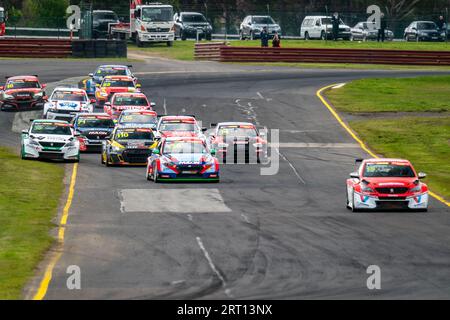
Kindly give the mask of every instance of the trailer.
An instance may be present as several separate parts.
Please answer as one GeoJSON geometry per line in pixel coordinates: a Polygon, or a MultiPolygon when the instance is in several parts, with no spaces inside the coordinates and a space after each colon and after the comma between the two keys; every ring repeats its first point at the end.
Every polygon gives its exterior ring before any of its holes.
{"type": "Polygon", "coordinates": [[[173,6],[160,3],[149,3],[143,4],[143,0],[130,0],[130,23],[126,23],[122,22],[109,25],[109,33],[112,38],[121,39],[130,39],[134,41],[138,47],[142,47],[147,43],[165,42],[168,46],[172,46],[175,37],[173,15],[173,6]]]}

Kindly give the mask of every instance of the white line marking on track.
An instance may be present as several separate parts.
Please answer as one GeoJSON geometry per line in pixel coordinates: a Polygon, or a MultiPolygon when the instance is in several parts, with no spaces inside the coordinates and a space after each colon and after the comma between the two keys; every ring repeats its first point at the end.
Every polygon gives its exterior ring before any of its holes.
{"type": "Polygon", "coordinates": [[[258,97],[261,99],[265,99],[263,95],[259,92],[257,92],[258,97]]]}
{"type": "Polygon", "coordinates": [[[208,262],[212,270],[216,275],[222,283],[223,288],[225,289],[225,293],[228,297],[233,298],[231,294],[231,290],[227,288],[227,284],[223,276],[216,267],[213,262],[201,239],[200,237],[196,237],[197,242],[204,255],[208,262]]]}
{"type": "Polygon", "coordinates": [[[168,114],[167,111],[166,100],[164,97],[163,107],[165,116],[166,115],[168,114]]]}
{"type": "Polygon", "coordinates": [[[246,223],[250,224],[250,220],[249,219],[245,214],[241,214],[241,216],[244,220],[246,223]]]}
{"type": "Polygon", "coordinates": [[[337,85],[332,87],[332,89],[339,89],[345,86],[347,84],[345,83],[341,83],[337,85]]]}
{"type": "Polygon", "coordinates": [[[193,216],[190,214],[187,215],[189,220],[192,221],[193,221],[193,216]]]}
{"type": "Polygon", "coordinates": [[[306,185],[306,184],[305,180],[301,177],[299,173],[292,163],[288,160],[286,156],[285,156],[280,152],[278,148],[275,148],[275,149],[280,156],[281,157],[286,161],[293,171],[294,173],[302,184],[306,185]]]}

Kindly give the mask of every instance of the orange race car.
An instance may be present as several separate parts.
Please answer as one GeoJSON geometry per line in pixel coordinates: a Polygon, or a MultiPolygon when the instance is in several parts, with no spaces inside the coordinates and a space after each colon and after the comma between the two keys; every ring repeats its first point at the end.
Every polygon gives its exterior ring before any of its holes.
{"type": "Polygon", "coordinates": [[[103,107],[106,102],[116,93],[129,92],[140,92],[140,84],[136,84],[133,78],[129,76],[108,76],[104,78],[101,84],[97,85],[95,94],[96,102],[96,107],[103,107]]]}

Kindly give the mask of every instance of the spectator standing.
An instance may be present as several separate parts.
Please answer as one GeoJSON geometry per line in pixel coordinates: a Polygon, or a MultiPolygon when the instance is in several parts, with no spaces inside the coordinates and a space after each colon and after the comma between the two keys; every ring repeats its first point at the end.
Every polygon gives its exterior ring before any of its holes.
{"type": "Polygon", "coordinates": [[[261,47],[269,47],[269,35],[267,31],[267,27],[264,27],[260,35],[261,39],[261,47]]]}
{"type": "Polygon", "coordinates": [[[446,28],[446,23],[444,18],[445,17],[441,15],[436,23],[438,28],[440,32],[447,31],[445,30],[446,28]]]}
{"type": "Polygon", "coordinates": [[[280,48],[281,46],[281,41],[279,36],[277,32],[275,32],[272,42],[272,46],[275,48],[280,48]]]}
{"type": "Polygon", "coordinates": [[[381,13],[380,20],[380,27],[378,30],[378,36],[377,41],[380,42],[380,39],[382,43],[383,42],[385,41],[385,32],[386,34],[387,22],[384,13],[381,13]]]}
{"type": "Polygon", "coordinates": [[[337,13],[339,12],[335,12],[332,17],[332,29],[333,37],[334,41],[337,41],[339,37],[339,29],[340,21],[341,19],[339,14],[337,13]]]}

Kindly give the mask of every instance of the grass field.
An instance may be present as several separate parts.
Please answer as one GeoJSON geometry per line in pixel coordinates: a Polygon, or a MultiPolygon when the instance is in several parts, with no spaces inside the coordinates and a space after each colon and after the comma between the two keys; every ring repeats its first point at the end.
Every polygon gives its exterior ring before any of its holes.
{"type": "Polygon", "coordinates": [[[405,158],[413,162],[417,170],[428,173],[427,182],[434,191],[450,200],[450,117],[447,112],[450,111],[450,76],[434,76],[402,79],[374,79],[354,81],[342,88],[329,91],[327,96],[337,110],[355,115],[362,112],[369,114],[350,121],[350,125],[372,150],[383,156],[405,158]],[[370,113],[388,112],[382,116],[370,119],[370,113]],[[406,112],[406,116],[389,117],[389,113],[406,112]]]}
{"type": "Polygon", "coordinates": [[[64,189],[63,183],[64,169],[62,165],[32,161],[24,161],[19,159],[18,155],[5,148],[0,148],[0,279],[0,300],[7,299],[20,299],[24,285],[33,276],[36,267],[54,241],[49,232],[54,226],[52,220],[57,214],[58,204],[64,189]]]}
{"type": "Polygon", "coordinates": [[[358,80],[350,83],[341,89],[329,91],[327,95],[334,105],[340,111],[355,113],[364,112],[437,112],[450,111],[450,76],[429,76],[425,77],[400,79],[372,79],[358,80]]]}
{"type": "Polygon", "coordinates": [[[425,181],[432,190],[442,195],[447,199],[450,199],[450,117],[434,118],[407,117],[400,119],[382,119],[363,121],[351,121],[350,125],[376,153],[396,158],[405,158],[410,160],[418,171],[427,173],[428,177],[425,181]]]}
{"type": "MultiPolygon", "coordinates": [[[[282,47],[319,48],[347,48],[370,49],[390,49],[413,50],[429,50],[450,51],[450,43],[432,43],[400,42],[387,42],[383,43],[371,42],[362,42],[362,43],[346,41],[340,41],[336,42],[332,41],[324,42],[326,41],[283,40],[282,47]]],[[[190,61],[194,60],[194,49],[195,41],[175,41],[173,47],[167,47],[165,43],[148,45],[144,48],[139,48],[132,44],[128,45],[131,51],[141,51],[148,54],[160,57],[186,61],[190,61]]],[[[426,69],[435,70],[450,69],[450,67],[412,66],[373,65],[367,64],[322,64],[300,63],[259,63],[256,65],[279,66],[284,66],[304,68],[340,68],[363,69],[389,69],[393,70],[400,69],[426,69]]],[[[260,46],[259,40],[246,40],[244,41],[229,41],[230,45],[235,46],[260,46]]],[[[254,65],[256,63],[248,63],[254,65]]]]}

